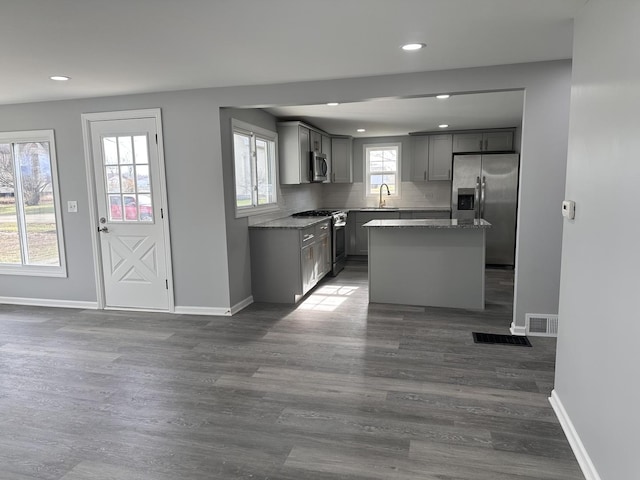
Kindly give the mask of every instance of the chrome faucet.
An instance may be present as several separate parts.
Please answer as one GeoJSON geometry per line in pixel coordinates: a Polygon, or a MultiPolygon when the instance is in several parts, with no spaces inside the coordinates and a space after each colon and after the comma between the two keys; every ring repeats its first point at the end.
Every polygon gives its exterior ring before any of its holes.
{"type": "Polygon", "coordinates": [[[388,185],[385,183],[384,183],[380,185],[379,196],[379,208],[381,208],[385,207],[386,203],[386,201],[383,201],[382,197],[382,193],[383,187],[386,187],[387,193],[387,195],[390,195],[390,191],[388,185]]]}

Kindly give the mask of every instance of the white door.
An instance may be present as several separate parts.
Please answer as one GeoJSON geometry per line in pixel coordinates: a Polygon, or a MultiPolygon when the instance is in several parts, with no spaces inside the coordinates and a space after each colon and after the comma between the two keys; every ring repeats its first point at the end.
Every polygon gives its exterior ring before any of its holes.
{"type": "Polygon", "coordinates": [[[98,238],[102,266],[104,307],[168,310],[170,305],[167,260],[167,247],[165,243],[163,198],[160,172],[161,164],[158,151],[156,118],[136,118],[132,119],[90,121],[91,144],[98,220],[96,227],[99,231],[98,238]]]}

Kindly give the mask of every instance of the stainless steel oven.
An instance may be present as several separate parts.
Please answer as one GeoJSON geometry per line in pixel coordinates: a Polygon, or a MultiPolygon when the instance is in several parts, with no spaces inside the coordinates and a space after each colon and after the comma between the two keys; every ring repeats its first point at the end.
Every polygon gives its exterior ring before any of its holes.
{"type": "Polygon", "coordinates": [[[332,275],[335,276],[344,268],[346,260],[346,228],[347,212],[340,212],[333,216],[332,229],[332,275]]]}
{"type": "Polygon", "coordinates": [[[321,209],[323,210],[313,210],[296,213],[292,216],[300,217],[309,216],[315,216],[331,217],[331,237],[332,267],[332,275],[335,276],[343,269],[346,261],[346,227],[347,213],[343,211],[339,210],[321,209]]]}

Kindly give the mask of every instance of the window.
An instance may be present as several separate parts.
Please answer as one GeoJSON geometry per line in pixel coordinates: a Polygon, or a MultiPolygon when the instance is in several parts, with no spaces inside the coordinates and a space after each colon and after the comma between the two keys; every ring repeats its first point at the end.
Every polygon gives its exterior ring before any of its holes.
{"type": "Polygon", "coordinates": [[[232,119],[235,184],[236,210],[236,217],[246,216],[269,211],[277,209],[277,185],[276,152],[277,134],[273,132],[238,121],[232,119]]]}
{"type": "Polygon", "coordinates": [[[54,276],[66,276],[61,223],[60,205],[57,180],[54,138],[52,130],[16,132],[0,133],[0,273],[7,274],[54,276]]]}
{"type": "MultiPolygon", "coordinates": [[[[372,144],[364,145],[365,171],[365,196],[379,195],[381,185],[386,184],[392,197],[400,197],[400,174],[401,144],[397,143],[395,144],[372,144]]],[[[387,193],[385,188],[384,194],[387,193]]]]}

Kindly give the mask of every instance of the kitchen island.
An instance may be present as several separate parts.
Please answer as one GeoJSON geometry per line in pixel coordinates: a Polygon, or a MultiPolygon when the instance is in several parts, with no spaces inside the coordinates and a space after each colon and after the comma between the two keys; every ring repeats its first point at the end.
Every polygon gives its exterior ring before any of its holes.
{"type": "Polygon", "coordinates": [[[369,302],[474,309],[484,309],[485,230],[492,225],[485,220],[415,219],[371,220],[362,226],[368,229],[369,302]]]}

